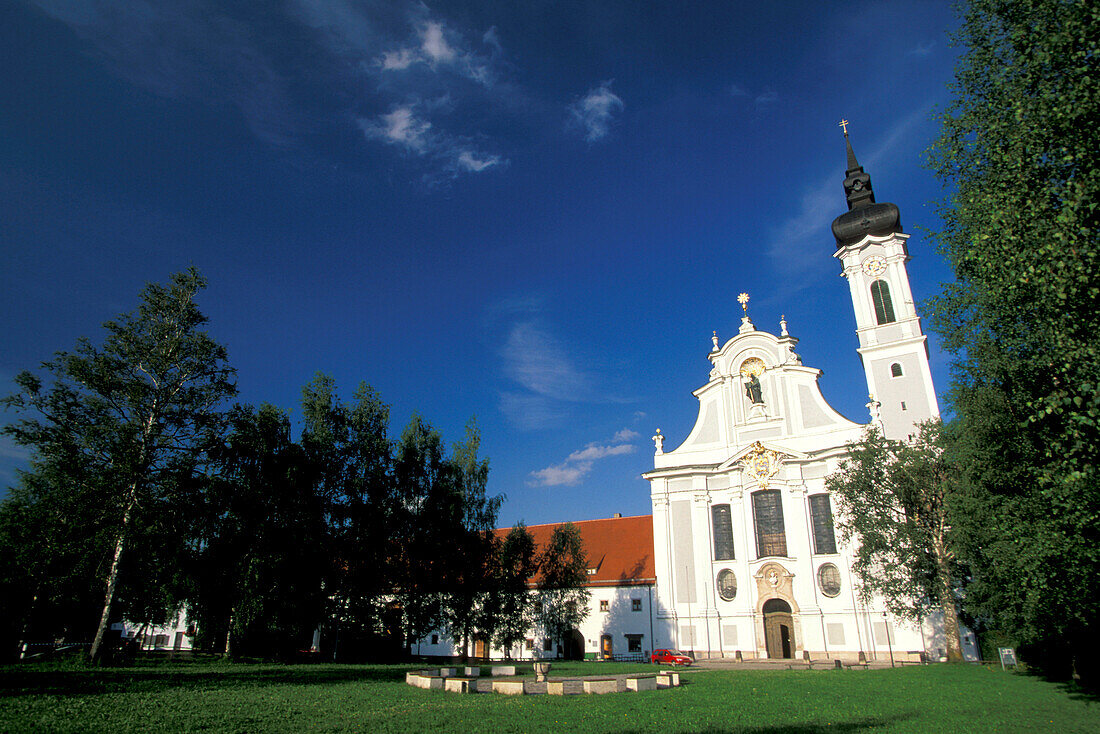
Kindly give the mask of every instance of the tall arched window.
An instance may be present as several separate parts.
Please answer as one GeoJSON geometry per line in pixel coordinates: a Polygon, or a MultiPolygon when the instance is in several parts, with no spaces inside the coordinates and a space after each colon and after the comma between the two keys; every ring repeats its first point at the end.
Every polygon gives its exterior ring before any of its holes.
{"type": "Polygon", "coordinates": [[[880,325],[896,321],[894,314],[890,292],[888,284],[883,280],[876,280],[871,285],[870,290],[875,311],[876,321],[880,325]]]}

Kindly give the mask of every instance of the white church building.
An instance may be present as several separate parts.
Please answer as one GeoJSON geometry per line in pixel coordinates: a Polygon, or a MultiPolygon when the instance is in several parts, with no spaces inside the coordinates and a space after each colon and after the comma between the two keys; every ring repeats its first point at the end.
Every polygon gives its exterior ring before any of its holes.
{"type": "MultiPolygon", "coordinates": [[[[932,619],[919,626],[891,617],[880,601],[861,603],[851,569],[851,553],[833,532],[833,504],[824,482],[846,456],[845,445],[858,440],[867,426],[851,422],[831,408],[817,385],[822,371],[803,364],[782,320],[778,336],[758,329],[749,316],[745,293],[739,299],[745,312],[737,335],[721,346],[714,336],[709,381],[693,393],[700,403],[696,424],[681,446],[665,452],[660,432],[655,437],[654,469],[644,475],[652,489],[658,627],[667,643],[703,656],[762,658],[918,659],[939,657],[945,647],[940,627],[932,619]]],[[[915,433],[917,423],[939,416],[923,333],[909,285],[907,241],[896,205],[875,202],[869,177],[858,163],[846,134],[848,165],[844,185],[849,211],[832,222],[837,258],[850,289],[869,397],[869,418],[888,438],[904,440],[915,433]]],[[[977,657],[972,634],[963,632],[963,647],[967,658],[977,657]]]]}
{"type": "MultiPolygon", "coordinates": [[[[833,503],[824,482],[846,456],[846,445],[859,440],[867,425],[851,422],[830,407],[817,384],[822,371],[804,364],[782,319],[778,335],[757,328],[749,316],[748,295],[740,295],[744,313],[737,335],[722,344],[714,335],[709,380],[693,393],[700,403],[696,423],[680,447],[665,451],[665,438],[657,431],[653,470],[642,475],[650,484],[652,533],[633,530],[644,517],[577,523],[604,550],[611,523],[618,523],[615,573],[593,579],[588,621],[573,635],[589,654],[594,646],[606,651],[678,648],[697,657],[772,658],[917,661],[942,657],[946,647],[938,620],[915,624],[890,616],[881,600],[861,602],[851,567],[852,553],[833,532],[833,503]],[[611,601],[621,610],[628,600],[636,612],[608,616],[611,601]]],[[[849,210],[833,221],[837,260],[850,289],[868,392],[869,419],[887,438],[903,440],[916,433],[916,424],[939,416],[926,345],[909,284],[907,241],[896,205],[875,202],[869,177],[857,161],[845,131],[848,165],[843,184],[849,210]]],[[[562,652],[528,641],[527,649],[512,651],[514,657],[554,657],[562,652]]],[[[966,659],[978,659],[974,635],[963,629],[962,644],[966,659]]],[[[450,643],[433,635],[432,643],[413,648],[448,655],[450,643]]]]}

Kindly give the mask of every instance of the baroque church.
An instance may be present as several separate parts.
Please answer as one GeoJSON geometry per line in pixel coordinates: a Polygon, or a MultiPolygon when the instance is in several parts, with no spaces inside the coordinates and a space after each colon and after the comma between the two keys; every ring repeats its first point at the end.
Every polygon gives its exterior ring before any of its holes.
{"type": "MultiPolygon", "coordinates": [[[[783,320],[778,335],[758,329],[749,316],[748,294],[740,294],[743,313],[737,335],[722,344],[714,335],[709,380],[693,393],[700,403],[696,423],[682,444],[667,452],[659,430],[655,436],[654,469],[642,475],[650,484],[652,516],[577,522],[589,554],[589,616],[568,640],[556,645],[536,630],[509,657],[646,657],[657,648],[678,648],[696,657],[918,661],[941,658],[946,647],[940,622],[934,617],[916,625],[890,616],[881,600],[860,601],[851,567],[852,553],[834,533],[833,502],[824,483],[846,457],[846,445],[859,439],[868,425],[849,421],[830,406],[817,384],[822,371],[804,363],[783,320]]],[[[888,438],[904,440],[916,433],[916,424],[939,416],[925,339],[909,285],[907,239],[897,205],[876,202],[869,176],[858,162],[845,129],[847,168],[843,186],[848,210],[832,222],[838,265],[849,286],[869,398],[869,421],[888,438]]],[[[450,655],[454,649],[450,641],[434,635],[411,649],[414,654],[450,655]]],[[[966,659],[978,658],[974,635],[963,629],[962,644],[966,659]]],[[[554,526],[532,526],[537,541],[554,526]]],[[[504,651],[477,650],[495,657],[504,651]]]]}

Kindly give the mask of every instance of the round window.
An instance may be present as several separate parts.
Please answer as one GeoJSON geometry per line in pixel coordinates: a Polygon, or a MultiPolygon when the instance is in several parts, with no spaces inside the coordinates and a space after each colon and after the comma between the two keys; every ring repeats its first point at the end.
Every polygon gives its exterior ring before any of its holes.
{"type": "Polygon", "coordinates": [[[731,569],[725,568],[718,573],[717,580],[717,587],[720,598],[726,601],[731,601],[735,598],[737,590],[737,583],[735,574],[731,569]]]}
{"type": "Polygon", "coordinates": [[[841,579],[838,567],[831,563],[827,563],[820,566],[818,572],[818,580],[820,588],[823,594],[828,597],[835,597],[839,595],[841,588],[841,579]]]}

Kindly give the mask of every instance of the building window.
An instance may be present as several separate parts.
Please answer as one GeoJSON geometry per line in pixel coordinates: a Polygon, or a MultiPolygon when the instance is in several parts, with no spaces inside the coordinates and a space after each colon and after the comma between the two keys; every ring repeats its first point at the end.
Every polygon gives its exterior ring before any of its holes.
{"type": "Polygon", "coordinates": [[[543,650],[548,652],[552,650],[552,641],[548,638],[543,639],[543,650]]]}
{"type": "Polygon", "coordinates": [[[599,605],[599,610],[602,612],[609,612],[609,600],[600,600],[599,605]]]}
{"type": "Polygon", "coordinates": [[[434,645],[438,645],[439,643],[439,638],[438,634],[432,634],[431,637],[431,644],[434,645]]]}
{"type": "Polygon", "coordinates": [[[818,574],[818,580],[821,591],[826,596],[831,598],[839,595],[841,588],[841,580],[839,570],[835,564],[827,563],[819,567],[818,574]]]}
{"type": "Polygon", "coordinates": [[[628,653],[642,653],[642,639],[643,635],[637,634],[627,634],[625,635],[628,645],[628,653]]]}
{"type": "Polygon", "coordinates": [[[525,649],[530,651],[534,649],[534,638],[526,638],[525,641],[525,649]]]}
{"type": "Polygon", "coordinates": [[[714,560],[731,560],[735,559],[731,511],[729,504],[712,505],[712,520],[714,543],[714,560]]]}
{"type": "Polygon", "coordinates": [[[815,553],[822,554],[836,554],[836,547],[829,495],[825,494],[816,494],[809,497],[815,553]]]}
{"type": "Polygon", "coordinates": [[[731,569],[725,568],[718,573],[717,580],[717,588],[719,596],[722,600],[731,601],[736,597],[737,587],[736,577],[734,573],[731,569]]]}
{"type": "Polygon", "coordinates": [[[632,612],[642,612],[642,600],[637,598],[631,599],[632,608],[632,612]]]}
{"type": "Polygon", "coordinates": [[[752,494],[758,557],[777,556],[785,557],[787,553],[785,538],[785,529],[782,511],[781,494],[780,490],[763,490],[752,494]]]}
{"type": "Polygon", "coordinates": [[[876,320],[879,325],[896,322],[889,287],[885,280],[876,280],[871,285],[870,290],[875,312],[876,320]]]}
{"type": "Polygon", "coordinates": [[[903,377],[903,371],[902,366],[898,363],[892,363],[890,367],[891,377],[894,378],[903,377]]]}

